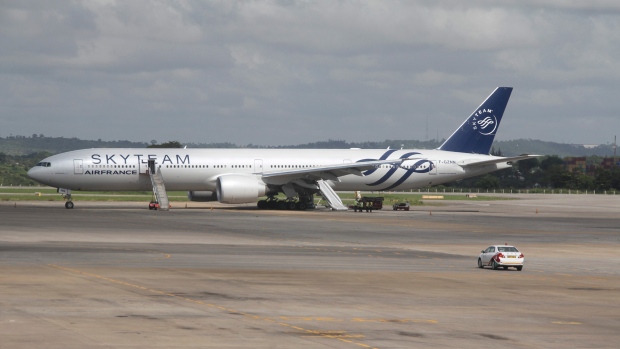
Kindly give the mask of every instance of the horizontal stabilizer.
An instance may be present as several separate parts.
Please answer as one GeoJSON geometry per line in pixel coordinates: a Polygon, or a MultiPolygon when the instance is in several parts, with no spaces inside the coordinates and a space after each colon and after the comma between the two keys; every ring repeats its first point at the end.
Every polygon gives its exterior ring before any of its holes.
{"type": "Polygon", "coordinates": [[[492,159],[480,161],[475,159],[469,160],[463,160],[457,164],[463,168],[479,167],[486,165],[501,163],[514,162],[527,159],[539,157],[542,155],[534,155],[524,154],[514,157],[493,157],[492,159]]]}

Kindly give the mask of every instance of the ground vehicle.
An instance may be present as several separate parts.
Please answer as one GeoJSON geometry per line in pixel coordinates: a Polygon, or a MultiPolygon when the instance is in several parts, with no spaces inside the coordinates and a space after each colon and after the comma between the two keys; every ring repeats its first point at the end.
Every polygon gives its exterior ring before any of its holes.
{"type": "Polygon", "coordinates": [[[354,209],[357,213],[357,211],[361,212],[364,210],[372,212],[372,210],[378,210],[382,209],[383,205],[384,197],[368,197],[364,196],[359,199],[354,205],[349,206],[349,208],[354,209]]]}
{"type": "Polygon", "coordinates": [[[384,197],[369,197],[363,196],[360,200],[364,207],[369,206],[374,210],[378,210],[382,209],[383,205],[384,197]]]}
{"type": "Polygon", "coordinates": [[[522,270],[524,263],[524,255],[516,247],[507,245],[493,245],[482,251],[478,259],[478,267],[482,268],[485,266],[491,266],[493,270],[500,268],[506,269],[509,267],[515,267],[518,271],[522,270]]]}
{"type": "Polygon", "coordinates": [[[402,210],[409,211],[410,206],[408,202],[404,202],[406,203],[402,203],[394,204],[393,206],[393,210],[402,210]]]}

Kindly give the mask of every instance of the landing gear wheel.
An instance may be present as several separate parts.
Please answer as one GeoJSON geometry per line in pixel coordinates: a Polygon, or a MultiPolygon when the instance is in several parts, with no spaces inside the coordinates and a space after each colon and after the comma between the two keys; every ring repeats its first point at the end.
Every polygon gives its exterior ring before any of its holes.
{"type": "Polygon", "coordinates": [[[257,205],[258,209],[266,209],[268,208],[268,204],[266,200],[262,200],[258,201],[257,205]]]}
{"type": "Polygon", "coordinates": [[[297,207],[296,203],[295,202],[291,202],[288,204],[288,208],[291,210],[295,210],[297,207]]]}
{"type": "Polygon", "coordinates": [[[65,204],[65,208],[68,209],[73,209],[74,207],[74,205],[72,201],[67,201],[65,204]]]}
{"type": "Polygon", "coordinates": [[[300,202],[299,204],[298,202],[298,209],[301,210],[306,210],[307,207],[305,203],[300,202]]]}
{"type": "Polygon", "coordinates": [[[280,210],[284,210],[288,209],[288,206],[286,202],[285,201],[281,201],[277,203],[277,208],[280,210]]]}
{"type": "Polygon", "coordinates": [[[478,268],[483,268],[483,266],[482,262],[480,258],[478,258],[478,268]]]}

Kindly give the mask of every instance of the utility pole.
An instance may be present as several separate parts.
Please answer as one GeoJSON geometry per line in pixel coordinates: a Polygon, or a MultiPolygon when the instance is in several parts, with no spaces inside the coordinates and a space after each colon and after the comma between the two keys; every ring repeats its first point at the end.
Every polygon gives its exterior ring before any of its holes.
{"type": "Polygon", "coordinates": [[[616,136],[614,136],[614,140],[613,149],[614,153],[613,162],[613,166],[616,166],[617,162],[616,157],[616,149],[617,147],[616,136]]]}

